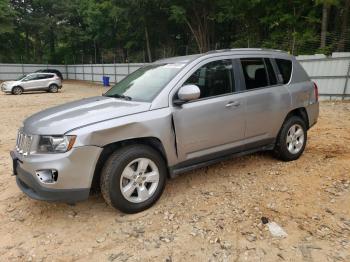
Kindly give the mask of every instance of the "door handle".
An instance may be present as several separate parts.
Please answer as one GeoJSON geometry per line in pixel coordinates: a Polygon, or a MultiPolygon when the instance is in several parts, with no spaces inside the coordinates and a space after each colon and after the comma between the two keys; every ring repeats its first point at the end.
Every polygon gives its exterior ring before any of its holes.
{"type": "Polygon", "coordinates": [[[240,102],[238,101],[231,101],[229,102],[224,106],[228,108],[229,107],[239,107],[240,106],[240,102]]]}

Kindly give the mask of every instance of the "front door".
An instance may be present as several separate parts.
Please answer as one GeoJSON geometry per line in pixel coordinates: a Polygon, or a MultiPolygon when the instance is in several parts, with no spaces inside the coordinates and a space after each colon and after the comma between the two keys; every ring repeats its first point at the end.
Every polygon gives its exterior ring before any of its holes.
{"type": "Polygon", "coordinates": [[[25,90],[34,90],[41,87],[40,82],[42,81],[39,74],[34,74],[27,76],[24,80],[23,78],[21,85],[24,89],[25,90]]]}
{"type": "Polygon", "coordinates": [[[244,115],[245,101],[244,94],[235,93],[235,83],[233,71],[232,60],[229,59],[210,62],[201,66],[187,79],[183,85],[188,84],[194,84],[198,86],[201,92],[200,99],[188,102],[179,107],[175,107],[173,112],[177,144],[179,161],[183,161],[206,158],[214,157],[240,145],[244,137],[245,125],[245,119],[244,115]]]}

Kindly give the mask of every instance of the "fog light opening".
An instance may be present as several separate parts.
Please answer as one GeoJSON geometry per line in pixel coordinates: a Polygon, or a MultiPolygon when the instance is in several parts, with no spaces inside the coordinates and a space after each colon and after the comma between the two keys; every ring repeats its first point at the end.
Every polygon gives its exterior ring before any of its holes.
{"type": "Polygon", "coordinates": [[[58,171],[54,169],[47,169],[43,170],[38,170],[36,171],[36,175],[40,181],[41,182],[47,184],[51,184],[57,182],[58,176],[58,171]]]}

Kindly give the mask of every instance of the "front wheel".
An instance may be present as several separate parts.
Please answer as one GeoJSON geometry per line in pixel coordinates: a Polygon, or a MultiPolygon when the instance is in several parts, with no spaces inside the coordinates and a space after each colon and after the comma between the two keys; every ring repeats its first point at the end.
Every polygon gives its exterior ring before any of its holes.
{"type": "Polygon", "coordinates": [[[107,161],[102,171],[100,183],[102,194],[107,203],[125,213],[136,213],[144,210],[150,207],[158,200],[162,193],[165,186],[167,170],[164,160],[159,153],[149,146],[141,145],[132,145],[121,148],[112,154],[107,161]]]}
{"type": "Polygon", "coordinates": [[[23,92],[23,88],[19,86],[15,86],[12,90],[12,94],[17,95],[21,95],[23,92]]]}
{"type": "Polygon", "coordinates": [[[277,139],[275,149],[274,151],[276,156],[280,159],[284,161],[291,161],[295,160],[299,158],[303,152],[305,148],[307,140],[307,130],[305,122],[303,119],[297,116],[293,116],[286,120],[281,129],[277,139]]]}

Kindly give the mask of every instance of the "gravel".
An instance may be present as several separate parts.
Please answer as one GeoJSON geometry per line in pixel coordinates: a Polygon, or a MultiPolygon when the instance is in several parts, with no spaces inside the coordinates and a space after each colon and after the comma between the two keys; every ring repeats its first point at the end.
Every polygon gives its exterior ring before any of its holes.
{"type": "Polygon", "coordinates": [[[15,143],[17,130],[24,118],[44,108],[85,97],[100,95],[106,89],[95,84],[76,81],[65,81],[63,89],[59,94],[35,93],[16,96],[0,94],[2,122],[0,128],[0,256],[3,261],[13,260],[28,261],[222,261],[350,261],[350,211],[348,207],[350,202],[350,103],[321,103],[321,113],[317,125],[310,130],[305,153],[299,160],[287,163],[276,160],[268,153],[259,153],[231,160],[184,174],[168,182],[163,195],[154,207],[139,214],[125,215],[107,206],[99,194],[91,196],[88,201],[69,206],[63,203],[49,203],[28,199],[17,187],[11,169],[9,154],[15,143]],[[289,235],[282,239],[273,237],[261,220],[262,216],[281,225],[289,235]]]}

